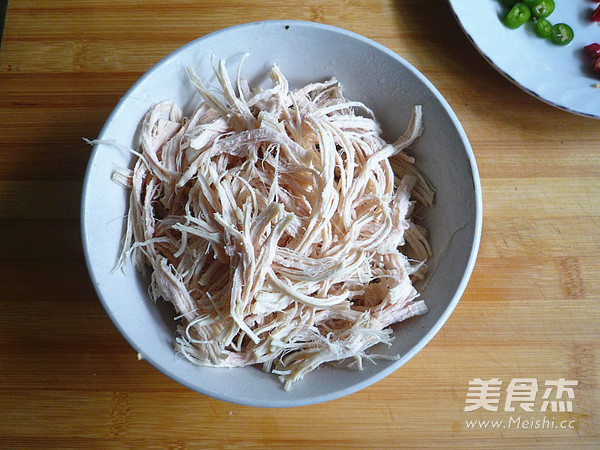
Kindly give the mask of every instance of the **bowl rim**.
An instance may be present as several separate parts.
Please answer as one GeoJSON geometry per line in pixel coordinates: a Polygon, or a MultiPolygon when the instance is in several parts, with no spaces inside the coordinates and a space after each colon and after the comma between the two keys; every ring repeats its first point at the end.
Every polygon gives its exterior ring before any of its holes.
{"type": "MultiPolygon", "coordinates": [[[[363,389],[383,379],[401,367],[425,347],[439,331],[448,319],[456,307],[466,288],[474,268],[481,240],[483,215],[481,182],[474,154],[466,133],[453,110],[445,99],[433,84],[411,64],[395,52],[371,39],[357,33],[332,25],[300,20],[265,20],[238,24],[223,28],[201,36],[181,46],[157,62],[134,83],[119,100],[107,118],[98,136],[99,141],[105,135],[113,120],[135,89],[156,71],[177,58],[180,53],[204,40],[237,29],[260,26],[286,27],[290,26],[314,28],[339,34],[366,44],[394,59],[415,75],[433,95],[446,112],[462,143],[470,168],[475,196],[474,201],[474,228],[469,255],[463,274],[451,300],[427,333],[400,358],[389,366],[351,386],[319,395],[281,401],[265,398],[247,401],[222,393],[218,395],[213,391],[193,385],[180,377],[176,372],[143,355],[146,361],[164,375],[195,392],[229,403],[258,407],[292,407],[312,405],[338,399],[363,389]]],[[[94,145],[89,158],[84,177],[80,207],[81,234],[85,263],[95,291],[112,323],[133,349],[138,352],[138,345],[113,315],[108,307],[109,301],[105,299],[97,281],[97,277],[89,250],[89,242],[87,233],[86,200],[88,193],[92,168],[99,145],[94,145]]]]}

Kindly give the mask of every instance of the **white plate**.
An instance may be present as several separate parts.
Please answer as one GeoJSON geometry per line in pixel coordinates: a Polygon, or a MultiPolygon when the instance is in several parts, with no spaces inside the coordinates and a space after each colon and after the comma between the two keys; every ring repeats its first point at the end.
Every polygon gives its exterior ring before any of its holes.
{"type": "Polygon", "coordinates": [[[95,145],[86,174],[82,202],[82,239],[88,268],[99,297],[115,325],[136,351],[163,373],[193,390],[222,400],[254,406],[298,406],[330,400],[362,389],[396,370],[418,352],[440,329],[460,299],[474,265],[480,238],[482,217],[481,190],[475,159],[464,131],[446,101],[424,76],[393,52],[359,35],[338,28],[307,22],[271,21],[236,26],[205,36],[184,46],[157,64],[132,87],[112,112],[99,137],[135,147],[139,122],[154,103],[170,99],[181,105],[185,114],[190,114],[199,98],[188,78],[186,67],[193,66],[201,78],[214,84],[211,56],[227,59],[233,74],[244,53],[249,52],[241,73],[253,82],[262,80],[273,63],[277,63],[293,88],[335,76],[341,81],[348,98],[362,101],[373,109],[388,137],[398,137],[407,126],[413,105],[422,104],[424,116],[424,132],[410,152],[417,158],[417,165],[436,187],[436,203],[427,213],[426,222],[435,258],[430,264],[432,276],[422,294],[429,307],[428,313],[393,327],[396,338],[391,347],[377,350],[390,355],[400,355],[400,359],[368,364],[360,371],[323,366],[285,392],[277,378],[254,367],[223,369],[195,366],[173,351],[175,324],[171,307],[163,302],[153,303],[147,293],[148,281],[129,264],[121,271],[113,272],[119,253],[128,193],[110,179],[114,169],[132,164],[130,152],[111,145],[95,145]]]}
{"type": "Polygon", "coordinates": [[[547,40],[537,37],[532,29],[526,24],[515,30],[507,28],[501,20],[507,11],[498,0],[448,0],[454,13],[465,33],[484,58],[498,71],[531,95],[552,105],[572,113],[600,119],[600,89],[595,87],[596,83],[600,83],[600,77],[591,71],[592,60],[583,52],[583,47],[594,42],[600,43],[600,25],[591,21],[589,16],[598,3],[589,1],[555,0],[556,9],[547,19],[552,23],[565,22],[574,29],[574,40],[566,46],[558,46],[547,40]]]}

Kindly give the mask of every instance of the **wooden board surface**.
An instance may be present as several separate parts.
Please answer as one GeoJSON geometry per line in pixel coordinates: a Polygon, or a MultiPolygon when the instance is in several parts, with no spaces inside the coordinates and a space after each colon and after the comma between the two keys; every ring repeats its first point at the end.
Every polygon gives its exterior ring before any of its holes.
{"type": "Polygon", "coordinates": [[[600,121],[562,112],[523,93],[491,68],[464,37],[445,0],[352,1],[270,0],[251,2],[209,1],[10,0],[0,50],[0,354],[0,447],[149,446],[177,448],[196,447],[397,447],[600,448],[600,267],[600,121]],[[304,19],[343,27],[386,45],[416,67],[439,89],[461,120],[477,158],[483,187],[484,219],[482,242],[475,270],[463,298],[443,329],[420,353],[394,374],[362,391],[336,401],[295,409],[258,409],[225,403],[192,393],[139,360],[106,316],[89,281],[82,254],[79,227],[79,204],[83,178],[90,150],[81,137],[95,137],[118,100],[146,69],[186,42],[228,25],[265,19],[304,19]],[[469,381],[501,379],[498,411],[468,410],[469,381]],[[553,389],[547,400],[571,401],[571,412],[542,411],[547,382],[562,379],[579,383],[559,398],[553,389]],[[538,383],[532,413],[523,410],[510,383],[538,383]]]}

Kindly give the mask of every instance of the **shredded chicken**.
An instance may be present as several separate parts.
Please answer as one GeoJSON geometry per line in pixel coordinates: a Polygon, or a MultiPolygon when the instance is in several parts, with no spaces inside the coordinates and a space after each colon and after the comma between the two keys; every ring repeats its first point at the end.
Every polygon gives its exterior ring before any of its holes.
{"type": "Polygon", "coordinates": [[[414,160],[404,152],[422,133],[421,106],[415,106],[408,130],[393,143],[385,142],[372,112],[364,104],[346,99],[336,78],[292,90],[276,65],[271,69],[272,88],[252,90],[240,74],[232,81],[222,60],[214,67],[221,91],[218,97],[189,69],[190,79],[203,99],[193,114],[186,119],[177,105],[168,101],[152,106],[142,122],[140,147],[134,169],[115,172],[114,179],[131,189],[121,264],[131,256],[137,267],[151,266],[150,297],[172,302],[179,325],[174,345],[188,360],[201,365],[229,367],[259,364],[266,371],[279,376],[285,388],[326,362],[343,362],[362,368],[363,359],[373,359],[366,351],[378,343],[390,344],[393,339],[391,325],[427,311],[412,282],[424,275],[431,252],[425,230],[412,221],[416,211],[432,205],[434,189],[414,167],[414,160]]]}

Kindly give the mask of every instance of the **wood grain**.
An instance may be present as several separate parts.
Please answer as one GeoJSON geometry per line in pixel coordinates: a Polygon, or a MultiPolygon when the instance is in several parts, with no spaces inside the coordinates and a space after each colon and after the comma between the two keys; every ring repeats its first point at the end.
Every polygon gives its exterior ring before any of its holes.
{"type": "Polygon", "coordinates": [[[444,0],[235,1],[183,0],[168,1],[44,0],[10,0],[0,52],[0,236],[0,447],[148,447],[153,448],[224,447],[311,447],[422,448],[442,446],[456,448],[600,448],[600,409],[600,122],[560,111],[523,93],[491,68],[464,37],[444,0]],[[401,55],[435,84],[459,117],[469,137],[478,162],[483,187],[484,219],[482,242],[474,273],[460,304],[435,339],[401,369],[367,389],[333,402],[294,409],[257,409],[225,403],[190,392],[139,360],[111,323],[100,304],[85,269],[79,230],[79,204],[84,173],[91,148],[81,139],[95,137],[118,100],[143,73],[176,48],[196,38],[229,25],[265,19],[302,19],[339,26],[372,38],[401,55]],[[547,414],[549,420],[574,424],[572,428],[534,429],[468,428],[467,420],[527,420],[527,413],[464,411],[470,380],[500,378],[506,386],[512,379],[577,380],[573,411],[547,414]]]}

